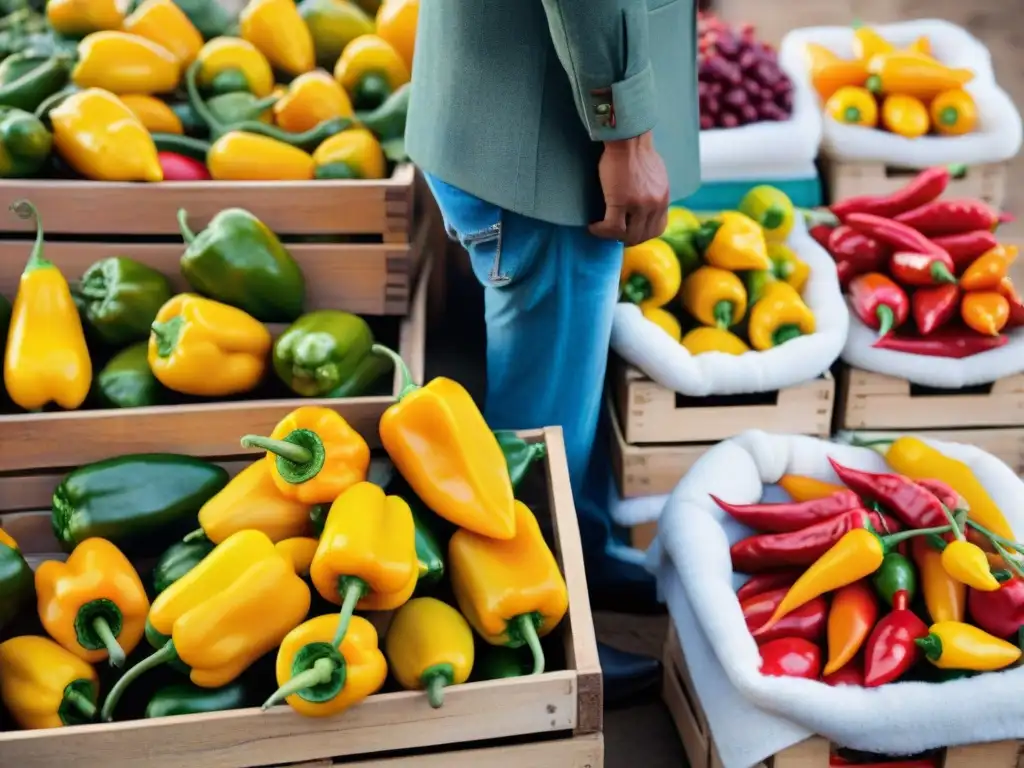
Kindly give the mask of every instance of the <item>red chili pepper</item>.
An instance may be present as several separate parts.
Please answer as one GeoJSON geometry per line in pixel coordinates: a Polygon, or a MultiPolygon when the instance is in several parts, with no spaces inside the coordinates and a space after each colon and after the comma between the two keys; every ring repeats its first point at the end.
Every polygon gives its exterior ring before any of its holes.
{"type": "Polygon", "coordinates": [[[1008,300],[1010,312],[1008,320],[1004,330],[1008,330],[1024,325],[1024,301],[1018,293],[1011,278],[1009,276],[1002,278],[996,290],[1008,300]]]}
{"type": "Polygon", "coordinates": [[[984,336],[957,323],[940,329],[926,337],[918,336],[896,336],[891,334],[880,338],[873,344],[875,348],[925,356],[961,359],[1005,345],[1009,339],[1006,335],[984,336]]]}
{"type": "Polygon", "coordinates": [[[786,615],[764,632],[757,631],[767,623],[789,591],[789,587],[784,587],[757,595],[741,603],[741,607],[748,628],[759,644],[786,637],[799,637],[809,640],[819,640],[824,631],[828,612],[827,603],[823,597],[816,598],[803,606],[786,615]]]}
{"type": "Polygon", "coordinates": [[[810,235],[819,245],[828,250],[828,243],[830,234],[835,229],[834,225],[822,223],[811,227],[808,231],[810,235]]]}
{"type": "Polygon", "coordinates": [[[879,331],[879,335],[883,337],[892,330],[901,326],[907,319],[910,307],[909,299],[905,291],[888,277],[880,273],[873,272],[856,277],[849,283],[848,290],[853,310],[859,319],[870,328],[879,331]]]}
{"type": "Polygon", "coordinates": [[[934,479],[923,479],[913,481],[918,485],[931,493],[948,509],[955,512],[965,507],[965,502],[956,490],[946,483],[940,480],[934,479]]]}
{"type": "Polygon", "coordinates": [[[987,230],[978,230],[958,234],[932,238],[933,242],[947,252],[952,259],[957,273],[963,272],[974,260],[990,250],[998,247],[999,243],[994,234],[987,230]]]}
{"type": "MultiPolygon", "coordinates": [[[[840,220],[845,222],[845,217],[854,213],[865,213],[885,217],[893,217],[923,205],[939,197],[945,190],[952,176],[950,168],[936,167],[923,170],[905,186],[891,195],[883,196],[860,196],[847,199],[831,206],[831,210],[840,220]]],[[[953,173],[961,173],[961,168],[954,166],[953,173]]]]}
{"type": "Polygon", "coordinates": [[[931,202],[897,216],[895,220],[912,228],[922,234],[931,237],[957,234],[977,230],[995,230],[1001,222],[1000,213],[980,200],[956,199],[942,199],[931,202]]]}
{"type": "Polygon", "coordinates": [[[907,225],[895,220],[866,214],[855,214],[850,215],[845,222],[855,229],[881,242],[885,245],[895,250],[917,253],[932,254],[940,257],[944,256],[948,259],[948,254],[926,236],[907,225]]]}
{"type": "Polygon", "coordinates": [[[850,261],[860,273],[879,270],[884,264],[889,250],[878,241],[846,225],[841,225],[833,230],[829,237],[827,249],[836,261],[850,261]]]}
{"type": "Polygon", "coordinates": [[[158,159],[164,174],[164,181],[202,181],[211,179],[207,166],[202,162],[186,156],[171,152],[158,152],[158,159]]]}
{"type": "Polygon", "coordinates": [[[741,603],[746,600],[760,594],[779,588],[792,586],[801,573],[803,569],[785,569],[755,575],[748,579],[736,592],[737,598],[741,603]]]}
{"type": "Polygon", "coordinates": [[[958,286],[954,283],[918,289],[912,296],[912,305],[913,315],[920,335],[928,335],[949,322],[955,315],[959,306],[960,291],[958,286]]]}
{"type": "Polygon", "coordinates": [[[948,264],[944,259],[933,254],[921,254],[900,251],[893,254],[889,261],[890,272],[894,278],[904,285],[915,287],[928,287],[940,284],[955,284],[957,280],[952,271],[953,267],[952,261],[947,254],[948,264]]]}
{"type": "Polygon", "coordinates": [[[823,682],[831,686],[846,685],[861,687],[864,685],[864,679],[863,662],[859,655],[837,671],[822,678],[823,682]]]}
{"type": "Polygon", "coordinates": [[[998,590],[987,592],[972,589],[968,590],[968,610],[975,625],[996,637],[1007,638],[1015,637],[1024,625],[1024,580],[1015,576],[1002,584],[998,590]]]}
{"type": "Polygon", "coordinates": [[[878,513],[859,509],[850,511],[800,530],[788,533],[761,534],[748,537],[734,543],[730,549],[734,571],[745,573],[754,573],[794,566],[809,566],[834,545],[843,535],[851,530],[864,527],[864,516],[867,515],[876,530],[888,530],[886,526],[893,527],[895,521],[883,520],[878,513]]]}
{"type": "Polygon", "coordinates": [[[858,270],[857,265],[850,261],[843,260],[841,261],[836,261],[836,268],[840,285],[844,290],[851,280],[861,274],[858,270]]]}
{"type": "Polygon", "coordinates": [[[817,644],[802,638],[781,638],[766,643],[759,648],[762,661],[761,672],[764,676],[787,677],[795,677],[816,680],[820,676],[821,662],[821,653],[817,644]]]}
{"type": "Polygon", "coordinates": [[[863,507],[862,502],[854,491],[842,490],[823,498],[799,503],[788,502],[765,504],[735,505],[724,501],[713,495],[711,497],[720,508],[739,522],[760,532],[790,532],[802,529],[845,512],[863,507]]]}
{"type": "Polygon", "coordinates": [[[928,626],[908,608],[909,597],[906,591],[901,590],[894,595],[892,612],[880,620],[868,640],[865,649],[865,687],[877,687],[897,680],[921,658],[921,652],[915,641],[929,635],[928,626]]]}
{"type": "Polygon", "coordinates": [[[829,461],[840,480],[856,493],[880,503],[904,524],[912,528],[927,528],[947,525],[948,521],[940,502],[932,492],[923,488],[905,476],[893,473],[873,473],[846,467],[829,456],[829,461]]]}

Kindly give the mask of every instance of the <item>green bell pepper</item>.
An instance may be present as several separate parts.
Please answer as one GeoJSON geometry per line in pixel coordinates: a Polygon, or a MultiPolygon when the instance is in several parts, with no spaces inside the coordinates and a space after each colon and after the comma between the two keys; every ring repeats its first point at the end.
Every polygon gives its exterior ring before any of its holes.
{"type": "Polygon", "coordinates": [[[299,266],[275,234],[250,212],[237,208],[219,212],[199,235],[194,234],[187,225],[187,212],[182,208],[178,213],[179,225],[187,248],[181,259],[182,273],[193,289],[206,296],[241,309],[263,322],[291,322],[302,313],[305,296],[305,281],[299,266]]]}
{"type": "Polygon", "coordinates": [[[0,539],[0,630],[17,618],[30,604],[34,612],[34,600],[35,596],[33,572],[20,551],[0,539]]]}
{"type": "Polygon", "coordinates": [[[188,541],[180,541],[173,544],[161,555],[153,569],[152,576],[152,582],[155,594],[159,594],[185,575],[199,564],[216,546],[204,537],[188,541]]]}
{"type": "Polygon", "coordinates": [[[32,51],[22,51],[6,58],[0,65],[0,86],[5,86],[11,83],[50,60],[51,56],[32,51]]]}
{"type": "Polygon", "coordinates": [[[892,607],[894,595],[899,591],[906,591],[908,595],[908,602],[913,601],[917,591],[917,576],[915,567],[908,558],[898,552],[890,552],[884,556],[882,563],[871,579],[876,591],[888,605],[892,607]]]}
{"type": "Polygon", "coordinates": [[[115,256],[100,260],[89,267],[80,281],[72,286],[72,292],[78,296],[85,320],[98,339],[109,345],[118,346],[149,339],[152,324],[159,310],[172,297],[171,285],[164,275],[148,266],[123,256],[115,256]]]}
{"type": "Polygon", "coordinates": [[[153,374],[148,362],[148,341],[138,342],[116,354],[101,370],[94,381],[93,397],[102,408],[132,408],[158,405],[164,402],[166,391],[153,374]]]}
{"type": "Polygon", "coordinates": [[[34,68],[30,69],[19,77],[5,84],[0,87],[0,106],[6,106],[33,112],[48,98],[59,91],[67,84],[70,73],[69,59],[62,56],[55,56],[47,59],[34,68]]]}
{"type": "Polygon", "coordinates": [[[221,467],[201,459],[175,454],[137,454],[112,458],[79,467],[67,475],[55,489],[52,501],[52,519],[54,532],[64,551],[71,551],[79,542],[92,537],[104,538],[115,544],[129,557],[159,554],[168,541],[176,540],[198,527],[197,512],[206,502],[227,485],[228,473],[221,467]]]}
{"type": "Polygon", "coordinates": [[[526,648],[513,648],[506,646],[493,646],[487,645],[477,656],[473,670],[473,681],[482,681],[527,676],[532,672],[533,666],[532,658],[526,648]]]}
{"type": "Polygon", "coordinates": [[[356,396],[364,393],[378,376],[387,371],[390,365],[381,366],[370,351],[374,341],[371,329],[361,317],[346,312],[331,310],[321,310],[304,315],[297,320],[276,340],[273,350],[273,362],[275,371],[282,382],[298,395],[307,397],[340,396],[356,396]]]}
{"type": "Polygon", "coordinates": [[[155,718],[182,715],[214,712],[245,708],[258,703],[250,692],[249,686],[239,680],[219,688],[203,688],[190,683],[177,683],[164,686],[158,689],[150,699],[145,711],[145,718],[155,718]]]}
{"type": "Polygon", "coordinates": [[[507,430],[495,430],[494,434],[505,456],[513,489],[517,489],[534,463],[546,457],[546,447],[544,443],[528,443],[516,435],[515,431],[507,430]]]}
{"type": "Polygon", "coordinates": [[[26,178],[38,175],[50,158],[52,149],[52,135],[42,122],[31,113],[18,109],[0,107],[0,178],[26,178]]]}

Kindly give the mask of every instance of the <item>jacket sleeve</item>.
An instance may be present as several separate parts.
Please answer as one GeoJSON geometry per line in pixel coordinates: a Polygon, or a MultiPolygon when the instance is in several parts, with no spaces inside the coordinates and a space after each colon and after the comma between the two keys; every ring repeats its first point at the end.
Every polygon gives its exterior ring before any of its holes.
{"type": "Polygon", "coordinates": [[[648,19],[647,0],[542,0],[544,6],[553,43],[559,58],[571,82],[578,112],[593,141],[612,141],[635,137],[652,129],[656,121],[657,111],[655,84],[648,49],[648,19]]]}

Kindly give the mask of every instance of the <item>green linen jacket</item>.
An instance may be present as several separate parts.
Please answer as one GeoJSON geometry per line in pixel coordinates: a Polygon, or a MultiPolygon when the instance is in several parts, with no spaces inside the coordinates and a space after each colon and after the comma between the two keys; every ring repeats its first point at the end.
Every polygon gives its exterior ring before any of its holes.
{"type": "Polygon", "coordinates": [[[667,165],[673,201],[693,192],[699,184],[699,133],[696,82],[696,35],[695,0],[423,0],[420,5],[411,100],[406,131],[406,151],[422,169],[484,200],[523,215],[558,224],[583,225],[603,218],[603,201],[596,171],[603,141],[635,137],[653,128],[655,146],[667,165]]]}

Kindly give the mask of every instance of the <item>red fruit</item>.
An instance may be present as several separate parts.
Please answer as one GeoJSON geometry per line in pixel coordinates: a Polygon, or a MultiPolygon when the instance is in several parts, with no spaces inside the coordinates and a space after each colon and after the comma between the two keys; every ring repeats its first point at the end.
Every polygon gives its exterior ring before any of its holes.
{"type": "Polygon", "coordinates": [[[780,638],[761,645],[759,649],[762,660],[761,673],[766,676],[789,676],[816,680],[820,676],[821,666],[821,652],[817,644],[801,638],[780,638]]]}
{"type": "Polygon", "coordinates": [[[164,174],[164,181],[203,181],[212,179],[206,166],[203,162],[172,152],[158,152],[158,159],[164,174]]]}

